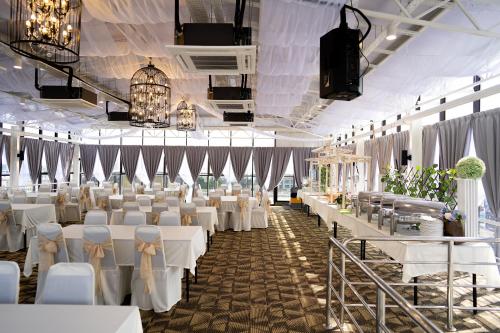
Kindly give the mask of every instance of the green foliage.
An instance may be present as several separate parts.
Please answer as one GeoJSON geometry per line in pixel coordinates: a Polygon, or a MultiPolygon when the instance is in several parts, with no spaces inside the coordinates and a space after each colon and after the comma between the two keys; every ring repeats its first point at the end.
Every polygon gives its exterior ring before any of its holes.
{"type": "Polygon", "coordinates": [[[468,179],[476,179],[480,178],[484,175],[486,167],[483,161],[477,157],[469,156],[470,157],[465,157],[459,160],[456,165],[457,175],[459,178],[468,179]]]}
{"type": "Polygon", "coordinates": [[[442,170],[438,169],[437,165],[426,168],[417,167],[406,172],[402,173],[397,170],[389,170],[381,179],[384,184],[385,191],[417,198],[422,198],[430,200],[437,200],[446,204],[450,207],[454,207],[456,204],[455,194],[456,190],[456,183],[455,181],[457,173],[455,169],[442,170]]]}

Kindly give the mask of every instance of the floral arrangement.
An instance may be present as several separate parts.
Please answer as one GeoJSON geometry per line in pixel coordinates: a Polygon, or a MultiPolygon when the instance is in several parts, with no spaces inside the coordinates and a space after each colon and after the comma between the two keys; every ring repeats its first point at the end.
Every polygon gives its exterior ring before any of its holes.
{"type": "Polygon", "coordinates": [[[472,156],[468,156],[461,159],[457,162],[456,167],[458,177],[464,179],[476,179],[480,178],[484,175],[486,167],[484,163],[481,159],[472,156]]]}
{"type": "MultiPolygon", "coordinates": [[[[338,205],[341,205],[342,204],[343,194],[340,194],[335,200],[338,205]]],[[[345,203],[346,205],[350,205],[351,203],[350,196],[348,195],[346,195],[345,203]]]]}
{"type": "Polygon", "coordinates": [[[450,210],[444,207],[441,211],[441,218],[443,221],[450,222],[456,222],[454,221],[462,222],[465,220],[466,216],[464,213],[459,210],[455,209],[454,210],[450,210]]]}

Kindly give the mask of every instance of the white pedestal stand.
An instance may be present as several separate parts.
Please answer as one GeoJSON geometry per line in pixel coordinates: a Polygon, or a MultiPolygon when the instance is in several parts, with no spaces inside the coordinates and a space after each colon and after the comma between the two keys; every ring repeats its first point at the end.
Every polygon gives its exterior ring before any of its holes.
{"type": "Polygon", "coordinates": [[[463,179],[457,178],[457,208],[466,215],[464,226],[465,237],[479,237],[479,232],[478,205],[479,207],[478,198],[478,179],[463,179]]]}

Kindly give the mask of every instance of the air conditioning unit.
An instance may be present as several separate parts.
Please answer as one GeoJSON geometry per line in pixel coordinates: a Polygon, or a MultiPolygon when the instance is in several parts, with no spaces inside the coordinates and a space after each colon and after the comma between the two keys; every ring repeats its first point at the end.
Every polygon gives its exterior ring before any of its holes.
{"type": "Polygon", "coordinates": [[[128,112],[127,112],[112,111],[107,113],[108,119],[108,121],[119,121],[128,122],[129,120],[128,112]]]}
{"type": "Polygon", "coordinates": [[[254,113],[250,111],[246,111],[248,112],[224,112],[223,115],[223,119],[224,123],[228,124],[231,126],[247,126],[251,125],[254,121],[254,113]]]}
{"type": "Polygon", "coordinates": [[[252,97],[252,92],[250,88],[232,87],[213,87],[208,89],[207,100],[212,109],[221,113],[228,112],[248,112],[246,111],[255,112],[255,103],[252,97]]]}
{"type": "Polygon", "coordinates": [[[98,100],[97,98],[97,94],[82,87],[54,86],[40,86],[40,98],[36,98],[33,100],[47,105],[60,108],[93,108],[97,107],[98,100]]]}

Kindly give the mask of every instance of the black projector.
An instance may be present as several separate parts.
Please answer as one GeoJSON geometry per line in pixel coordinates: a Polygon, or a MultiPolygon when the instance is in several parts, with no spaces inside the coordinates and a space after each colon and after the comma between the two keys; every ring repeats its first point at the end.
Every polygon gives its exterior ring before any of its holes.
{"type": "Polygon", "coordinates": [[[80,87],[56,86],[52,86],[40,86],[40,99],[51,100],[81,100],[86,103],[97,105],[97,94],[93,92],[80,87]]]}
{"type": "Polygon", "coordinates": [[[242,28],[240,36],[238,36],[232,23],[184,23],[182,26],[182,34],[177,37],[176,44],[181,45],[208,46],[223,46],[246,45],[251,45],[251,28],[247,27],[242,28]]]}
{"type": "Polygon", "coordinates": [[[330,31],[321,37],[320,42],[320,98],[349,101],[362,95],[362,79],[360,76],[360,41],[361,31],[357,29],[351,29],[344,27],[340,27],[330,31]]]}
{"type": "Polygon", "coordinates": [[[231,87],[214,87],[208,88],[207,95],[207,99],[212,100],[247,100],[252,99],[252,93],[251,88],[231,87]]]}
{"type": "Polygon", "coordinates": [[[224,122],[237,123],[249,123],[254,121],[254,115],[253,113],[249,111],[245,112],[226,112],[226,110],[223,114],[223,120],[224,122]]]}
{"type": "Polygon", "coordinates": [[[123,112],[113,111],[107,113],[108,119],[108,121],[129,121],[129,119],[128,112],[123,112]]]}

